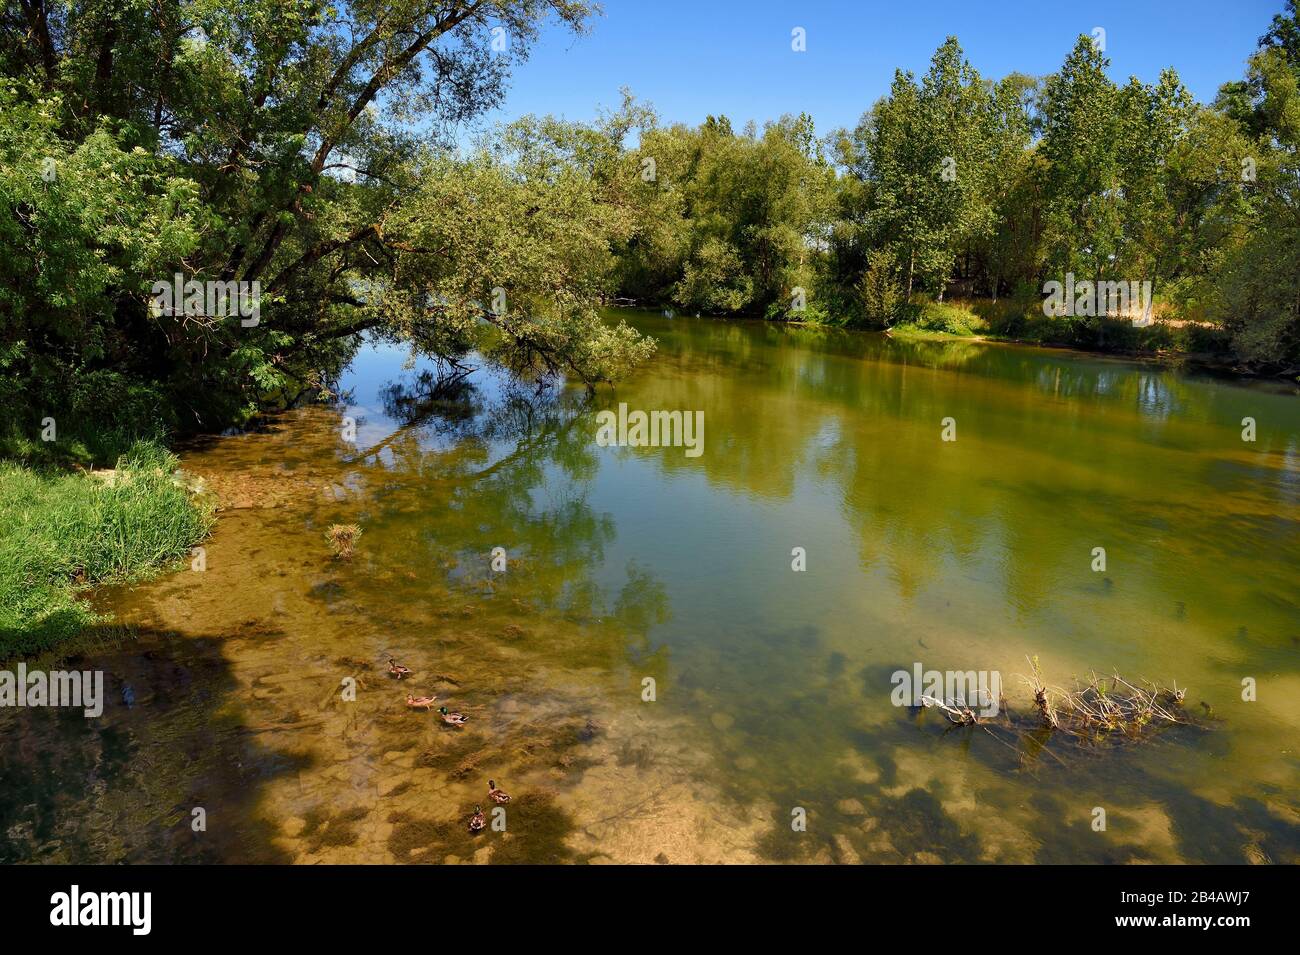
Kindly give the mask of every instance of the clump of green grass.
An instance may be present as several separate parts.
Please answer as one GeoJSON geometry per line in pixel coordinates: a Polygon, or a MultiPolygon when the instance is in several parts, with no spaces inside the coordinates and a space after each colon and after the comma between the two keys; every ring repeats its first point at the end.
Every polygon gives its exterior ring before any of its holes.
{"type": "Polygon", "coordinates": [[[932,301],[919,295],[916,302],[906,308],[904,320],[892,327],[891,332],[905,336],[909,334],[942,334],[966,337],[984,334],[990,329],[988,323],[964,304],[932,301]]]}
{"type": "Polygon", "coordinates": [[[46,652],[99,619],[83,598],[92,585],[140,579],[184,556],[207,534],[212,522],[212,507],[195,499],[174,475],[178,460],[155,442],[138,442],[119,459],[114,472],[76,473],[31,469],[12,462],[0,462],[0,660],[46,652]]]}

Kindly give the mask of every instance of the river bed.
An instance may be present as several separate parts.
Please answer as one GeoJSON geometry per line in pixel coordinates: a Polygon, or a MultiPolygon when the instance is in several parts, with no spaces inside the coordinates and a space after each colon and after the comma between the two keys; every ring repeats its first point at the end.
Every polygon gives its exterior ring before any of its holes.
{"type": "Polygon", "coordinates": [[[655,358],[617,390],[537,389],[483,370],[455,383],[393,346],[367,345],[347,372],[343,402],[277,414],[256,431],[190,446],[181,458],[223,502],[204,567],[100,593],[104,646],[74,664],[106,671],[110,699],[101,719],[56,710],[0,713],[0,862],[1274,862],[1300,862],[1300,400],[1293,390],[1066,352],[965,342],[901,342],[877,335],[629,313],[660,345],[655,358]],[[1026,707],[1030,656],[1053,684],[1097,671],[1185,686],[1199,728],[1175,728],[1140,743],[1017,750],[977,727],[952,729],[937,713],[893,705],[893,674],[915,668],[999,673],[1010,707],[1026,707]],[[698,458],[679,447],[604,447],[596,442],[596,412],[618,407],[702,412],[705,438],[698,458]],[[406,694],[430,695],[470,718],[462,729],[404,705],[406,694]],[[335,560],[324,533],[335,522],[362,528],[353,559],[335,560]],[[514,797],[499,816],[486,796],[489,778],[514,797]],[[496,825],[474,836],[465,823],[480,804],[496,825]],[[413,671],[400,682],[386,672],[390,656],[413,671]],[[1241,440],[1244,417],[1257,422],[1254,442],[1241,440]]]}

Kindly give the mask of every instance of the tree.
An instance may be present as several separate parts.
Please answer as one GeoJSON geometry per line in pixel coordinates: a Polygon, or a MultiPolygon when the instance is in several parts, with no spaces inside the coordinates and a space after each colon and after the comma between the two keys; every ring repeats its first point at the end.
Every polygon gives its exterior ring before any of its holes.
{"type": "MultiPolygon", "coordinates": [[[[1228,168],[1242,194],[1240,202],[1230,191],[1220,196],[1219,214],[1231,223],[1211,275],[1212,300],[1211,313],[1230,330],[1235,355],[1253,366],[1295,375],[1300,368],[1300,217],[1300,70],[1283,49],[1267,45],[1249,61],[1246,87],[1256,92],[1250,115],[1259,117],[1264,126],[1262,134],[1248,145],[1247,154],[1228,168]]],[[[1242,131],[1251,132],[1255,124],[1246,122],[1242,131]]]]}
{"type": "Polygon", "coordinates": [[[291,396],[327,384],[365,331],[399,337],[456,362],[479,340],[467,332],[472,321],[495,329],[491,352],[532,373],[569,373],[591,381],[618,375],[647,352],[630,329],[609,332],[596,318],[592,258],[579,252],[547,215],[575,218],[581,234],[599,248],[613,240],[598,191],[572,177],[550,182],[532,169],[507,173],[485,153],[462,161],[451,157],[451,132],[499,103],[511,64],[526,56],[543,22],[551,18],[581,33],[592,11],[586,0],[400,0],[329,5],[310,0],[77,0],[66,5],[22,0],[0,19],[0,63],[4,71],[3,127],[6,267],[37,280],[10,285],[0,353],[11,389],[42,376],[67,382],[110,370],[155,393],[181,426],[215,427],[277,395],[291,396]],[[205,281],[261,283],[261,320],[255,327],[149,314],[150,284],[176,272],[205,281]],[[548,282],[524,289],[549,251],[566,265],[548,282]],[[525,220],[488,244],[482,223],[506,221],[508,212],[525,220]],[[67,162],[69,175],[40,179],[46,158],[67,162]],[[87,202],[90,210],[113,210],[108,231],[92,213],[67,215],[87,202]],[[50,258],[50,249],[85,249],[85,262],[50,258]],[[434,197],[451,200],[461,220],[454,230],[434,197]],[[465,176],[473,202],[457,195],[447,176],[465,176]],[[489,307],[496,288],[504,288],[510,311],[489,307]]]}
{"type": "Polygon", "coordinates": [[[762,313],[777,317],[808,317],[792,308],[794,289],[803,289],[811,310],[821,308],[813,289],[821,280],[820,268],[833,212],[834,171],[826,160],[810,116],[786,116],[762,129],[735,133],[726,117],[710,117],[695,130],[681,125],[646,131],[626,173],[629,180],[639,180],[634,192],[637,222],[620,273],[620,288],[625,294],[715,314],[762,313]],[[653,179],[640,174],[647,169],[654,169],[653,179]]]}
{"type": "MultiPolygon", "coordinates": [[[[1156,86],[1144,85],[1133,76],[1124,87],[1116,87],[1106,75],[1107,61],[1088,36],[1081,35],[1061,71],[1046,82],[1042,114],[1043,134],[1039,149],[1044,161],[1046,271],[1050,278],[1064,282],[1068,273],[1076,273],[1078,282],[1149,282],[1158,290],[1187,264],[1176,255],[1181,222],[1170,195],[1175,191],[1171,162],[1195,115],[1194,103],[1173,69],[1163,71],[1156,86]]],[[[1083,324],[1100,326],[1111,302],[1105,302],[1083,324]]]]}
{"type": "Polygon", "coordinates": [[[1095,280],[1102,278],[1117,252],[1121,241],[1120,198],[1120,158],[1117,146],[1121,136],[1119,93],[1104,72],[1108,62],[1089,36],[1080,36],[1060,72],[1048,79],[1044,93],[1040,151],[1046,163],[1046,199],[1045,236],[1048,272],[1055,276],[1077,271],[1083,277],[1095,280]]]}
{"type": "Polygon", "coordinates": [[[862,195],[870,203],[864,219],[873,247],[892,246],[901,257],[894,270],[877,263],[877,273],[896,270],[902,277],[905,298],[909,300],[918,284],[943,297],[960,252],[991,233],[994,223],[994,164],[998,118],[990,89],[965,59],[956,38],[949,37],[933,56],[929,70],[918,86],[912,75],[897,70],[889,93],[860,124],[853,138],[856,154],[850,161],[853,174],[871,185],[862,195]]]}
{"type": "MultiPolygon", "coordinates": [[[[1265,100],[1264,76],[1260,71],[1249,70],[1243,79],[1229,82],[1221,85],[1214,106],[1242,125],[1249,136],[1256,138],[1265,135],[1271,124],[1263,108],[1265,100]]],[[[1300,72],[1300,7],[1295,0],[1286,0],[1286,11],[1274,16],[1270,28],[1259,40],[1260,51],[1277,50],[1283,55],[1293,71],[1300,72]]]]}
{"type": "Polygon", "coordinates": [[[1012,292],[1036,280],[1041,270],[1042,200],[1043,162],[1032,141],[1034,122],[1031,112],[1033,103],[1041,88],[1037,80],[1024,74],[1012,73],[993,86],[990,119],[991,159],[987,182],[993,225],[981,235],[973,236],[970,245],[976,273],[970,276],[972,287],[981,284],[995,302],[1004,289],[1012,292]],[[983,283],[974,281],[982,273],[983,283]]]}

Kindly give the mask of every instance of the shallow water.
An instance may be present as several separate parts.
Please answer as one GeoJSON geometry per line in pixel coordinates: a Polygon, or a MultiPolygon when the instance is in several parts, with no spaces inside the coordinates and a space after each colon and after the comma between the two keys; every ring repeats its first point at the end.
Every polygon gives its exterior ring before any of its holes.
{"type": "Polygon", "coordinates": [[[1300,862],[1300,596],[1300,399],[1289,390],[1068,353],[970,343],[899,343],[880,336],[633,314],[661,343],[653,362],[615,392],[533,392],[486,373],[450,387],[391,347],[367,348],[346,377],[347,402],[278,416],[261,432],[214,440],[183,455],[225,504],[201,573],[188,570],[99,596],[118,623],[77,666],[107,671],[110,703],[100,720],[52,710],[0,712],[0,861],[1300,862]],[[1051,684],[1096,670],[1184,685],[1201,728],[1176,728],[1135,744],[1013,746],[981,727],[950,729],[938,715],[891,704],[891,673],[913,669],[999,671],[1012,712],[1028,708],[1026,656],[1036,656],[1051,684]],[[704,449],[597,447],[595,412],[622,402],[632,409],[704,411],[704,449]],[[502,832],[465,829],[491,778],[513,795],[502,832]],[[407,693],[432,694],[471,718],[462,730],[402,705],[407,693]],[[323,532],[333,522],[363,527],[353,560],[333,560],[323,532]],[[385,673],[391,655],[415,671],[399,684],[385,673]],[[807,571],[791,570],[793,547],[806,549],[807,571]],[[1240,439],[1245,416],[1257,420],[1257,441],[1240,439]],[[505,548],[507,571],[491,570],[492,548],[505,548]],[[940,440],[945,417],[955,418],[957,441],[940,440]],[[1258,701],[1242,701],[1245,677],[1257,681],[1258,701]],[[1094,547],[1106,548],[1106,571],[1092,570],[1094,547]],[[341,433],[345,415],[358,423],[355,443],[341,433]],[[206,831],[192,831],[194,808],[206,810],[206,831]],[[1106,831],[1093,831],[1094,808],[1106,809],[1106,831]],[[806,832],[791,829],[794,809],[806,811],[806,832]]]}

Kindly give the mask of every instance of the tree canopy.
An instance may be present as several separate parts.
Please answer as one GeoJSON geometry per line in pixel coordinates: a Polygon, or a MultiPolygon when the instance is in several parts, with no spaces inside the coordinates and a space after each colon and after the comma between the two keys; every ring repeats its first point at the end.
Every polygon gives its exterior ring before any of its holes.
{"type": "Polygon", "coordinates": [[[491,149],[456,150],[455,133],[501,102],[511,66],[527,55],[546,20],[584,32],[593,10],[585,0],[395,0],[327,3],[310,0],[17,0],[0,20],[0,237],[5,253],[0,264],[0,376],[9,398],[25,391],[36,409],[69,413],[83,426],[106,408],[134,402],[131,415],[174,427],[217,428],[274,398],[326,387],[362,332],[408,340],[442,360],[460,362],[473,348],[526,374],[571,374],[588,381],[611,379],[647,354],[649,345],[629,329],[601,323],[594,295],[607,264],[599,253],[618,235],[619,219],[588,172],[573,168],[548,177],[491,149]],[[149,306],[151,284],[177,273],[202,281],[260,284],[260,317],[256,326],[193,315],[157,315],[149,306]]]}
{"type": "Polygon", "coordinates": [[[1072,276],[1091,285],[1150,283],[1167,327],[1191,329],[1188,341],[1256,371],[1294,374],[1300,370],[1300,261],[1295,210],[1300,206],[1300,160],[1296,143],[1300,16],[1292,0],[1263,37],[1243,80],[1226,84],[1213,106],[1197,104],[1171,68],[1151,83],[1112,80],[1107,58],[1091,36],[1080,36],[1057,72],[1043,78],[1014,73],[995,81],[979,75],[953,37],[941,44],[923,77],[899,69],[887,94],[866,111],[856,128],[816,134],[808,113],[736,132],[727,117],[710,117],[697,127],[651,125],[642,132],[624,176],[645,180],[629,192],[635,215],[630,238],[615,247],[617,291],[638,300],[712,314],[744,314],[877,327],[914,319],[924,304],[956,295],[999,317],[1011,338],[1033,330],[1036,337],[1105,346],[1108,326],[1126,324],[1106,308],[1043,324],[1044,285],[1072,276]],[[799,291],[805,307],[790,306],[799,291]]]}

